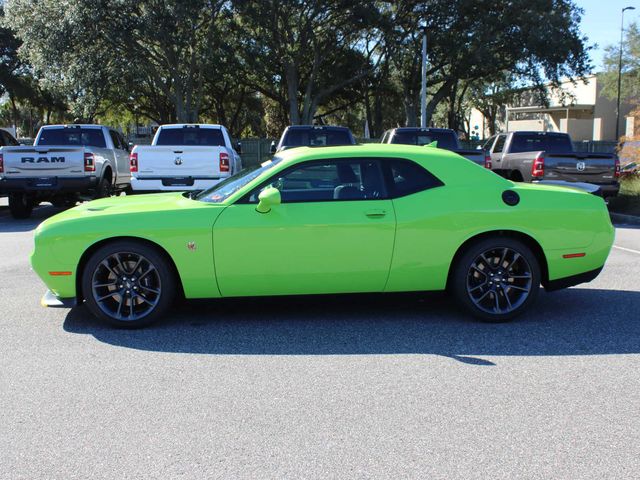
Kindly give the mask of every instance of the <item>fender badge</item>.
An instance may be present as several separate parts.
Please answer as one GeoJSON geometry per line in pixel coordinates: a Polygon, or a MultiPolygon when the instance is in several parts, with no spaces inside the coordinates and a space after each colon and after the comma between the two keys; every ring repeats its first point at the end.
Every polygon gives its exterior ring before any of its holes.
{"type": "Polygon", "coordinates": [[[195,242],[188,242],[187,245],[188,250],[193,251],[194,251],[198,248],[197,247],[195,242]]]}

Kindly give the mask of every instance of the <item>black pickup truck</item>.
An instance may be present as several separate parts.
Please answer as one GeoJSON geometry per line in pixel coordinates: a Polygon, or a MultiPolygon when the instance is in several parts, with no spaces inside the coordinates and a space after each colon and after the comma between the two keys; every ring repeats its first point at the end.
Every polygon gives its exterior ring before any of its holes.
{"type": "Polygon", "coordinates": [[[570,136],[565,133],[525,131],[516,131],[492,136],[484,145],[484,149],[490,153],[492,170],[500,175],[513,181],[534,182],[544,181],[555,182],[587,183],[597,185],[603,197],[617,196],[619,189],[620,164],[616,154],[575,152],[570,136]]]}
{"type": "Polygon", "coordinates": [[[293,148],[304,146],[317,147],[343,145],[355,145],[356,142],[351,132],[347,127],[331,126],[296,125],[287,127],[282,134],[278,143],[272,142],[270,152],[274,154],[283,150],[293,148]]]}
{"type": "Polygon", "coordinates": [[[389,130],[385,132],[380,143],[397,144],[405,144],[422,146],[437,142],[437,148],[448,150],[456,153],[479,165],[489,168],[488,161],[488,156],[485,155],[485,151],[480,149],[473,150],[463,149],[459,142],[458,136],[455,131],[451,129],[435,128],[402,127],[389,130]]]}

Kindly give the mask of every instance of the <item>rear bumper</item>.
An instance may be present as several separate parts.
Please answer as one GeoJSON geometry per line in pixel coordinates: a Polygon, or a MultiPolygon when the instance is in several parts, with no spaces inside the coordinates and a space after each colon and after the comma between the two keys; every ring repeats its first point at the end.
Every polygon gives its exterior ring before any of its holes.
{"type": "Polygon", "coordinates": [[[599,268],[589,271],[567,277],[549,281],[544,284],[545,291],[553,291],[566,288],[580,284],[589,282],[595,279],[601,272],[603,267],[599,267],[599,268]]]}
{"type": "Polygon", "coordinates": [[[0,179],[0,194],[23,192],[77,192],[82,193],[94,189],[97,184],[97,177],[93,176],[85,177],[32,177],[10,178],[5,177],[0,179]]]}
{"type": "Polygon", "coordinates": [[[199,177],[158,177],[144,178],[131,177],[131,187],[133,191],[138,192],[186,191],[191,190],[204,190],[214,186],[228,177],[205,178],[199,177]]]}
{"type": "Polygon", "coordinates": [[[40,302],[43,307],[58,308],[72,308],[77,306],[77,300],[75,297],[69,298],[61,298],[55,295],[51,290],[47,290],[40,302]]]}

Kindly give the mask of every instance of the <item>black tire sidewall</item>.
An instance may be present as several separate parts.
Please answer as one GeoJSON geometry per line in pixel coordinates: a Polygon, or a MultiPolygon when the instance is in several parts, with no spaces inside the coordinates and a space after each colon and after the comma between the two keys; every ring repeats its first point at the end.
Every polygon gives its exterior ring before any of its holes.
{"type": "Polygon", "coordinates": [[[30,217],[32,213],[34,206],[34,202],[28,198],[26,194],[9,194],[9,200],[8,198],[10,212],[13,218],[18,219],[26,219],[30,217]]]}
{"type": "Polygon", "coordinates": [[[541,280],[541,271],[538,259],[530,248],[525,244],[517,239],[506,237],[491,237],[475,242],[468,246],[455,263],[451,283],[451,289],[459,305],[465,310],[484,322],[499,323],[509,321],[521,314],[535,301],[539,292],[541,280]],[[510,248],[523,256],[530,266],[532,274],[532,287],[528,297],[523,304],[511,312],[504,314],[491,314],[479,309],[470,298],[466,287],[467,275],[472,262],[482,253],[490,249],[503,247],[510,248]]]}
{"type": "Polygon", "coordinates": [[[112,190],[110,182],[106,178],[102,178],[99,183],[96,189],[94,199],[97,199],[109,197],[111,194],[111,190],[112,190]]]}
{"type": "Polygon", "coordinates": [[[166,257],[155,248],[142,242],[121,240],[104,245],[94,252],[86,263],[82,273],[81,286],[86,305],[95,316],[119,328],[138,328],[150,325],[158,320],[170,307],[174,300],[177,289],[177,280],[174,271],[166,257]],[[111,317],[101,310],[94,298],[91,285],[93,273],[100,262],[109,256],[119,252],[129,252],[141,255],[148,259],[157,269],[161,282],[161,294],[159,302],[151,313],[141,319],[132,321],[123,321],[111,317]]]}

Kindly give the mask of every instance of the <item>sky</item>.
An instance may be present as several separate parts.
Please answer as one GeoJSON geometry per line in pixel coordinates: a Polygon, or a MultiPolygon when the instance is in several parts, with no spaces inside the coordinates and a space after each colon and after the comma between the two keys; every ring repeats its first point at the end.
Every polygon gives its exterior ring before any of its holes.
{"type": "Polygon", "coordinates": [[[631,6],[636,7],[636,10],[627,10],[624,15],[625,28],[630,22],[635,21],[640,24],[640,0],[575,0],[575,3],[584,10],[584,12],[581,23],[581,29],[584,35],[588,36],[588,45],[598,44],[598,48],[591,52],[592,63],[594,67],[594,71],[598,72],[602,70],[602,60],[605,46],[613,44],[617,46],[619,44],[620,34],[621,11],[623,7],[631,6]]]}

